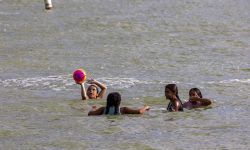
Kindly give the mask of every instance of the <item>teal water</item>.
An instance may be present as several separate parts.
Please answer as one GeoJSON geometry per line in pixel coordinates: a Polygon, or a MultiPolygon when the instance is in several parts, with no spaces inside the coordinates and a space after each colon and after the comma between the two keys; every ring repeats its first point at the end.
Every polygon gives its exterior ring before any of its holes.
{"type": "Polygon", "coordinates": [[[98,1],[86,0],[62,1],[52,0],[54,7],[51,11],[45,11],[43,1],[19,0],[0,0],[0,136],[0,149],[119,149],[248,149],[250,138],[249,118],[250,50],[250,4],[247,0],[207,1],[182,1],[160,0],[154,1],[130,0],[118,0],[98,1]],[[108,87],[108,92],[119,91],[122,95],[122,106],[139,107],[150,104],[152,110],[143,115],[137,115],[88,117],[87,113],[93,105],[105,105],[105,100],[81,102],[80,97],[80,88],[72,79],[72,72],[79,68],[84,68],[90,77],[105,83],[108,87]],[[168,102],[164,98],[164,86],[169,83],[177,83],[182,101],[188,98],[188,90],[193,87],[200,88],[204,97],[213,99],[214,103],[211,108],[187,111],[180,113],[168,113],[164,111],[168,102]]]}

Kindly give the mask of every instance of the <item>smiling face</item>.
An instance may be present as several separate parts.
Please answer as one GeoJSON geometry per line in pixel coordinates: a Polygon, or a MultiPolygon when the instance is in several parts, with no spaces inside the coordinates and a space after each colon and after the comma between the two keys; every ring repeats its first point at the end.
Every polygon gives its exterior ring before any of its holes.
{"type": "Polygon", "coordinates": [[[189,94],[189,98],[193,97],[202,98],[202,96],[201,91],[197,88],[192,88],[191,90],[190,88],[189,94]]]}
{"type": "Polygon", "coordinates": [[[200,98],[197,93],[196,91],[190,91],[189,95],[190,99],[191,97],[195,97],[200,98]]]}
{"type": "Polygon", "coordinates": [[[93,85],[90,85],[88,89],[87,90],[87,94],[90,99],[95,99],[99,96],[98,95],[97,87],[93,85]]]}

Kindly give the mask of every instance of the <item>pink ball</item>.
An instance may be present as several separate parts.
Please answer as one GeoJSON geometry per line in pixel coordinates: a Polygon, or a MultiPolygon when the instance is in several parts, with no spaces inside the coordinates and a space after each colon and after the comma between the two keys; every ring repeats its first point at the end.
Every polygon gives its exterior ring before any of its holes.
{"type": "Polygon", "coordinates": [[[83,83],[86,79],[86,74],[84,70],[82,69],[78,69],[74,71],[73,75],[73,79],[74,79],[76,83],[83,83]]]}

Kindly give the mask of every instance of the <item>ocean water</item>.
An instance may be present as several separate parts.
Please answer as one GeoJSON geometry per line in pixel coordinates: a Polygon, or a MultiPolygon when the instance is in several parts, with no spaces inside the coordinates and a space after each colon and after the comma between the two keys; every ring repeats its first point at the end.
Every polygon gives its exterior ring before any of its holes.
{"type": "Polygon", "coordinates": [[[52,150],[71,149],[84,149],[88,150],[103,149],[111,150],[122,149],[152,149],[156,150],[175,149],[249,149],[250,133],[249,121],[250,113],[250,22],[250,1],[246,0],[192,0],[188,1],[158,0],[76,0],[70,1],[52,0],[54,7],[51,11],[44,10],[44,2],[36,0],[0,0],[0,145],[0,149],[6,150],[19,149],[23,150],[30,149],[52,150]],[[94,78],[108,86],[108,92],[119,91],[122,96],[122,106],[137,108],[146,105],[151,106],[151,110],[142,115],[102,116],[90,117],[86,115],[93,105],[101,106],[105,104],[105,100],[91,101],[80,101],[80,86],[75,84],[72,78],[73,71],[79,68],[85,68],[88,78],[94,78]],[[169,113],[165,111],[168,102],[164,97],[164,86],[169,83],[176,83],[179,89],[179,96],[183,101],[187,99],[189,89],[193,87],[200,88],[204,97],[213,99],[213,106],[204,109],[188,110],[180,113],[169,113]]]}

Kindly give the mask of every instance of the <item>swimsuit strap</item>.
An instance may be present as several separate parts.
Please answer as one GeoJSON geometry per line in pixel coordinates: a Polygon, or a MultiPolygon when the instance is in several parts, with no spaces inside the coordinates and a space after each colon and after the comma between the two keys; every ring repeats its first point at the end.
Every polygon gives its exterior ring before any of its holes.
{"type": "Polygon", "coordinates": [[[170,101],[167,107],[167,110],[171,112],[173,111],[173,106],[171,102],[170,101]]]}

